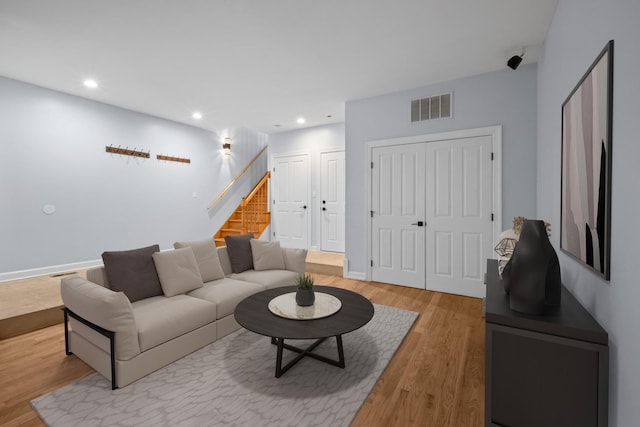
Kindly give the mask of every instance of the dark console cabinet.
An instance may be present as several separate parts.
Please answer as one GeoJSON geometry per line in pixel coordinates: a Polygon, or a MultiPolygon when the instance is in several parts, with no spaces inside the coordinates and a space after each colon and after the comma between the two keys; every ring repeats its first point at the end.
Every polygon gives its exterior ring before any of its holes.
{"type": "Polygon", "coordinates": [[[508,297],[500,284],[496,260],[487,260],[485,395],[485,425],[511,427],[605,427],[608,423],[608,337],[606,332],[563,286],[562,306],[543,316],[528,315],[512,311],[509,307],[508,297]]]}

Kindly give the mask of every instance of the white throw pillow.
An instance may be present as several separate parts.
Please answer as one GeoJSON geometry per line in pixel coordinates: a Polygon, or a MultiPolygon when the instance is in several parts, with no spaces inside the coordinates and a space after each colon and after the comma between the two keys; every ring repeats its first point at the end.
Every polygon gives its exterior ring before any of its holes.
{"type": "Polygon", "coordinates": [[[153,258],[163,291],[165,296],[169,297],[185,293],[203,286],[203,282],[196,260],[194,253],[191,247],[187,247],[170,251],[160,252],[153,253],[153,258]]]}
{"type": "Polygon", "coordinates": [[[225,278],[225,276],[216,247],[212,239],[201,240],[203,241],[181,242],[174,242],[174,249],[179,249],[187,247],[191,247],[195,256],[199,271],[203,282],[208,282],[225,278]]]}
{"type": "Polygon", "coordinates": [[[255,271],[267,270],[284,269],[284,260],[279,241],[263,241],[254,239],[250,241],[254,267],[255,271]]]}

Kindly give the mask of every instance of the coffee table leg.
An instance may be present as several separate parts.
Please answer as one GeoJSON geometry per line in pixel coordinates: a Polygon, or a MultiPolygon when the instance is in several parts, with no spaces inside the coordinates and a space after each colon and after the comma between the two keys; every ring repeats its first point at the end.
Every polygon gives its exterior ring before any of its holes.
{"type": "Polygon", "coordinates": [[[278,378],[285,372],[282,369],[282,356],[284,344],[284,338],[277,338],[279,339],[272,338],[272,342],[273,344],[275,340],[277,344],[277,353],[276,368],[275,377],[278,378]]]}
{"type": "Polygon", "coordinates": [[[278,378],[291,368],[299,361],[306,356],[310,357],[315,359],[344,369],[345,367],[345,360],[342,339],[341,335],[335,336],[338,350],[338,360],[333,360],[323,356],[313,353],[313,350],[327,338],[319,339],[305,349],[303,349],[284,343],[284,338],[271,337],[271,343],[277,345],[277,352],[275,377],[278,378]],[[299,353],[294,359],[289,362],[286,366],[282,367],[282,361],[283,349],[286,349],[299,353]]]}
{"type": "Polygon", "coordinates": [[[342,337],[341,335],[337,335],[336,338],[338,353],[339,358],[338,365],[341,368],[345,368],[345,361],[343,348],[342,337]]]}

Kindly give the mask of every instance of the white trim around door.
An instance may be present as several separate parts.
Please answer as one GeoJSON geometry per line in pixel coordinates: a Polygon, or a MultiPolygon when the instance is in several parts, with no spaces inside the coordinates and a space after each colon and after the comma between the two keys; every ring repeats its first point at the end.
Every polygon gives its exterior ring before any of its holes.
{"type": "MultiPolygon", "coordinates": [[[[441,133],[372,141],[365,144],[365,155],[366,165],[370,165],[373,160],[374,152],[376,148],[435,142],[444,143],[449,140],[460,140],[468,138],[489,137],[491,141],[492,164],[491,177],[492,190],[491,213],[493,220],[491,228],[493,241],[495,241],[501,230],[502,220],[502,170],[501,166],[502,152],[502,127],[498,126],[470,129],[441,133]]],[[[366,267],[366,280],[372,280],[372,268],[369,262],[372,258],[372,190],[373,186],[371,170],[368,166],[365,170],[365,190],[366,200],[365,209],[363,213],[364,221],[367,227],[367,233],[365,233],[366,267]]],[[[478,288],[470,292],[462,291],[462,293],[470,296],[481,297],[484,293],[484,287],[478,288]]]]}

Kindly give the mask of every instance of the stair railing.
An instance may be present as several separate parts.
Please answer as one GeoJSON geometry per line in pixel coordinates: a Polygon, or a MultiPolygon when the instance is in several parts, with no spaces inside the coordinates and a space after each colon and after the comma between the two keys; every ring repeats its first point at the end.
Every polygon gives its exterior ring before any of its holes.
{"type": "Polygon", "coordinates": [[[218,203],[227,192],[240,178],[253,164],[262,154],[268,147],[267,144],[242,170],[224,189],[216,198],[215,200],[208,205],[207,209],[210,209],[218,203]]]}

